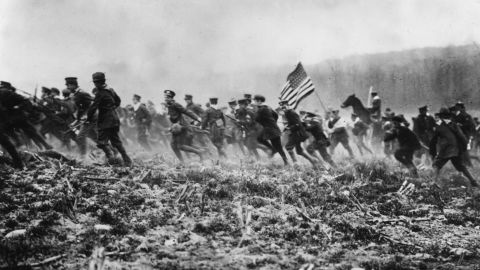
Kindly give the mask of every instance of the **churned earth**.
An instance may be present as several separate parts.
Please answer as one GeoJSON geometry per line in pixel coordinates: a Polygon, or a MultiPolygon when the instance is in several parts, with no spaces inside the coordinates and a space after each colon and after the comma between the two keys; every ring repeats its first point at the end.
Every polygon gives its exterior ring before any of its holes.
{"type": "MultiPolygon", "coordinates": [[[[361,161],[340,161],[339,169],[331,170],[321,169],[313,170],[310,166],[301,165],[285,168],[271,163],[216,161],[192,162],[181,166],[168,155],[159,155],[146,159],[137,155],[135,166],[130,168],[93,164],[87,165],[49,153],[27,155],[31,164],[24,171],[15,171],[7,165],[0,165],[0,269],[284,269],[480,269],[480,192],[471,190],[465,180],[448,167],[443,174],[441,189],[433,184],[427,171],[421,171],[421,179],[409,179],[395,162],[383,159],[372,159],[361,161]]],[[[480,175],[480,170],[474,168],[474,175],[480,175]]]]}

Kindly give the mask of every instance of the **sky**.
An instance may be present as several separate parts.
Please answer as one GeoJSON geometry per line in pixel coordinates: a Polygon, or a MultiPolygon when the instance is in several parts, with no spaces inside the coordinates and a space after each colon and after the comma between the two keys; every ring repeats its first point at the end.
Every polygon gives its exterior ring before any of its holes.
{"type": "MultiPolygon", "coordinates": [[[[395,51],[414,48],[459,45],[480,41],[480,30],[478,16],[480,12],[480,0],[251,0],[33,0],[0,0],[0,80],[10,81],[19,88],[32,92],[36,85],[63,88],[65,76],[77,76],[83,89],[92,90],[91,74],[97,71],[105,72],[109,83],[125,99],[136,93],[161,100],[163,89],[172,89],[204,96],[210,94],[209,85],[218,76],[229,76],[234,78],[238,73],[259,80],[258,71],[285,65],[295,66],[300,60],[306,65],[318,63],[325,59],[340,58],[351,55],[395,51]]],[[[234,82],[221,89],[223,94],[238,91],[234,82]]],[[[211,92],[219,94],[218,87],[211,92]]],[[[285,83],[280,80],[279,88],[285,83]]]]}

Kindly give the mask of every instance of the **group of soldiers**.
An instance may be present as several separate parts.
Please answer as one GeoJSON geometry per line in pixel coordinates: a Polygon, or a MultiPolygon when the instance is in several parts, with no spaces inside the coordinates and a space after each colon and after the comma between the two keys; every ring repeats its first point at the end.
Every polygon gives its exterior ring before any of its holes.
{"type": "Polygon", "coordinates": [[[201,159],[212,154],[210,150],[214,147],[219,158],[227,158],[226,147],[230,145],[245,155],[258,160],[262,150],[269,157],[279,154],[285,165],[297,162],[297,155],[303,157],[315,167],[328,163],[331,168],[337,166],[332,158],[335,148],[341,144],[351,158],[355,158],[350,142],[352,136],[360,154],[369,153],[373,155],[380,145],[387,157],[392,156],[407,167],[413,176],[417,176],[417,168],[414,162],[414,156],[424,163],[429,161],[438,174],[448,160],[476,186],[476,182],[467,167],[472,165],[472,159],[478,159],[472,151],[479,150],[479,121],[468,114],[463,103],[459,102],[450,108],[443,108],[433,116],[428,113],[428,106],[419,107],[419,115],[413,118],[413,131],[409,127],[409,123],[403,115],[396,115],[388,108],[382,116],[380,98],[376,92],[372,92],[372,105],[368,108],[369,116],[368,120],[352,113],[351,119],[342,118],[338,109],[328,109],[324,118],[317,112],[302,111],[298,112],[289,106],[287,100],[280,100],[276,109],[265,104],[266,98],[261,95],[245,94],[242,98],[229,100],[228,107],[219,107],[218,98],[210,98],[205,108],[194,102],[192,95],[184,95],[185,107],[175,100],[176,94],[173,90],[164,90],[164,113],[158,112],[153,102],[142,103],[141,96],[135,93],[131,104],[122,108],[120,99],[113,89],[106,85],[105,73],[97,72],[92,75],[94,87],[91,94],[81,89],[75,76],[65,78],[66,88],[60,92],[57,88],[42,88],[41,97],[37,100],[36,93],[31,98],[21,94],[8,81],[0,83],[0,144],[11,156],[15,167],[22,168],[24,165],[16,149],[21,145],[35,144],[42,149],[53,149],[44,137],[56,137],[66,149],[72,149],[72,142],[76,144],[81,158],[86,156],[88,147],[87,138],[93,141],[104,153],[109,163],[119,154],[128,167],[132,162],[124,147],[124,143],[136,143],[147,151],[152,151],[152,146],[159,143],[169,145],[179,160],[184,162],[184,153],[197,155],[201,159]]]}

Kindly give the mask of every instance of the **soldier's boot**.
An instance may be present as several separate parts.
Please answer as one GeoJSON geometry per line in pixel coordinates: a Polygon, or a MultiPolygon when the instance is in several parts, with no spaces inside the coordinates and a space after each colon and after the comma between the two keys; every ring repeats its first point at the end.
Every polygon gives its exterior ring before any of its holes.
{"type": "Polygon", "coordinates": [[[306,159],[315,167],[318,165],[320,165],[320,163],[315,161],[315,159],[306,153],[304,152],[300,153],[300,155],[301,155],[306,159]]]}
{"type": "Polygon", "coordinates": [[[291,161],[295,164],[297,163],[297,159],[295,153],[294,154],[293,150],[287,150],[288,154],[289,154],[291,159],[293,160],[291,161]]]}
{"type": "Polygon", "coordinates": [[[478,183],[473,177],[469,171],[465,166],[464,168],[462,168],[461,172],[463,173],[465,177],[467,177],[470,182],[470,184],[474,187],[478,187],[479,185],[478,183]]]}
{"type": "Polygon", "coordinates": [[[109,145],[104,145],[100,146],[101,145],[97,146],[105,153],[105,156],[108,164],[112,164],[113,162],[113,153],[109,145]]]}
{"type": "MultiPolygon", "coordinates": [[[[203,159],[204,152],[194,147],[187,145],[182,145],[181,147],[180,145],[180,150],[187,152],[193,153],[199,156],[199,157],[202,161],[203,159]]],[[[183,162],[183,160],[180,161],[183,162]]],[[[177,156],[178,158],[178,155],[177,156]]]]}
{"type": "Polygon", "coordinates": [[[124,166],[128,166],[127,167],[131,166],[133,162],[127,153],[123,145],[121,145],[115,146],[122,157],[124,164],[124,166]]]}

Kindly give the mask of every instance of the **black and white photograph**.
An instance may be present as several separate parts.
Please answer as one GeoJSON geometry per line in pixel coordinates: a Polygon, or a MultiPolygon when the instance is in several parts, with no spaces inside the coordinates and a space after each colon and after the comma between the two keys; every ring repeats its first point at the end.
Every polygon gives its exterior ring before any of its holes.
{"type": "Polygon", "coordinates": [[[0,0],[0,269],[25,269],[147,270],[160,269],[431,270],[480,270],[480,0],[18,0],[0,0]]]}

